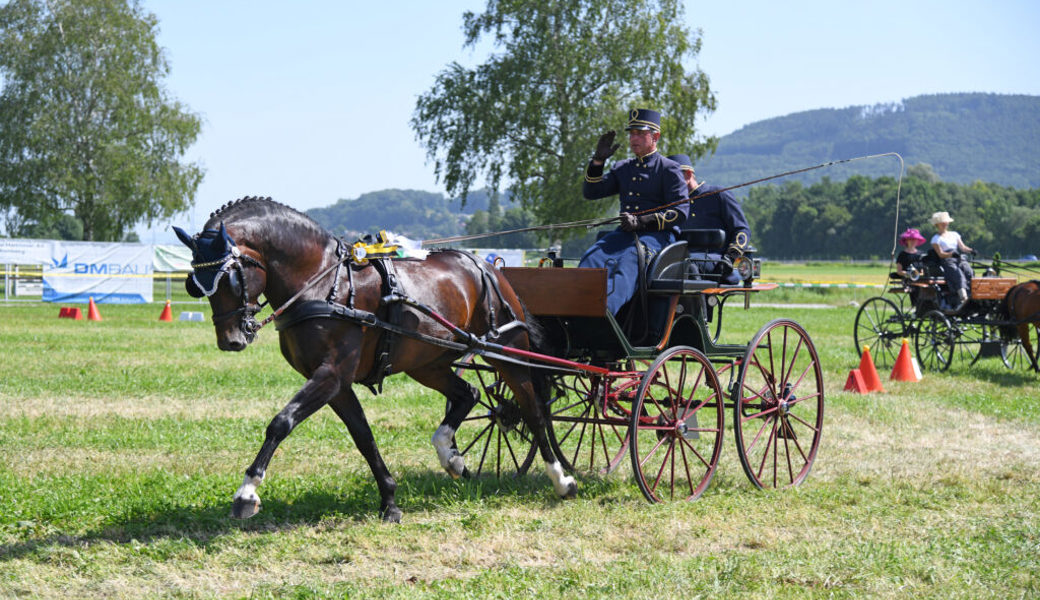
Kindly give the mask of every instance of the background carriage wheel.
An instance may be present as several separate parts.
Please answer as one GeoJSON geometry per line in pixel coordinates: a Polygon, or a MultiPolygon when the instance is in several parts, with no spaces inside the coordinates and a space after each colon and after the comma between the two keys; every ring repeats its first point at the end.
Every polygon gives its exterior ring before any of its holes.
{"type": "Polygon", "coordinates": [[[551,397],[548,403],[549,424],[548,433],[550,445],[566,471],[604,475],[614,470],[621,461],[628,447],[628,423],[639,380],[635,378],[610,378],[580,375],[557,375],[552,377],[551,397]]]}
{"type": "Polygon", "coordinates": [[[941,312],[937,310],[932,310],[923,315],[914,338],[915,351],[921,368],[928,371],[939,372],[947,370],[951,364],[954,353],[954,344],[956,336],[948,318],[941,312]]]}
{"type": "Polygon", "coordinates": [[[858,311],[854,323],[854,340],[856,347],[856,356],[860,356],[864,346],[869,347],[872,358],[876,366],[882,369],[891,368],[901,347],[901,340],[907,336],[906,321],[902,312],[893,301],[883,297],[874,297],[865,301],[858,311]]]}
{"type": "Polygon", "coordinates": [[[532,433],[522,419],[512,392],[494,369],[480,358],[470,354],[456,362],[456,373],[478,389],[480,393],[477,403],[461,423],[454,437],[455,446],[464,457],[467,468],[471,475],[520,476],[527,472],[534,459],[537,449],[532,433]]]}
{"type": "MultiPolygon", "coordinates": [[[[1001,357],[1005,366],[1010,369],[1031,368],[1031,363],[1023,345],[1023,343],[1017,332],[1009,339],[1001,338],[1001,357]]],[[[1027,331],[1034,352],[1040,351],[1039,343],[1040,339],[1037,335],[1034,327],[1030,326],[1027,331]]]]}
{"type": "Polygon", "coordinates": [[[734,414],[734,430],[738,454],[745,473],[753,484],[760,488],[776,488],[798,485],[806,478],[816,457],[821,437],[824,412],[824,386],[821,366],[814,345],[805,330],[795,321],[778,319],[764,325],[751,341],[743,358],[733,392],[734,414]]]}
{"type": "Polygon", "coordinates": [[[667,350],[656,358],[640,383],[630,419],[630,453],[634,476],[645,497],[652,502],[679,500],[693,500],[699,497],[708,486],[716,470],[721,452],[724,427],[724,397],[716,372],[708,359],[697,349],[679,346],[667,350]]]}
{"type": "Polygon", "coordinates": [[[972,321],[951,322],[956,332],[956,342],[954,354],[962,364],[973,364],[982,357],[983,344],[989,337],[990,333],[985,325],[972,321]]]}

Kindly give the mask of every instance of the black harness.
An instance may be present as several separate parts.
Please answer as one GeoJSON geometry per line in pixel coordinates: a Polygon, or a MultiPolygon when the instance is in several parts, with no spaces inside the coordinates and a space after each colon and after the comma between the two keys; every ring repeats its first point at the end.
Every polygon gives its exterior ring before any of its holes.
{"type": "Polygon", "coordinates": [[[487,347],[487,339],[496,340],[504,330],[528,326],[511,314],[512,321],[502,328],[497,327],[494,306],[488,290],[493,290],[499,301],[510,311],[496,279],[480,261],[468,253],[460,253],[472,260],[481,273],[482,283],[480,302],[486,302],[489,313],[489,330],[484,337],[475,336],[449,323],[440,322],[453,333],[458,341],[429,336],[401,326],[405,304],[430,317],[436,317],[433,310],[409,297],[402,286],[391,258],[377,258],[369,261],[381,278],[381,294],[379,314],[354,307],[355,288],[353,282],[353,269],[347,267],[349,289],[346,305],[336,302],[339,270],[326,300],[311,300],[299,301],[286,308],[274,318],[275,327],[279,332],[309,319],[326,318],[343,320],[365,327],[375,327],[381,330],[376,353],[377,358],[370,372],[358,381],[376,394],[381,393],[383,380],[393,372],[392,357],[401,336],[462,353],[487,347]]]}

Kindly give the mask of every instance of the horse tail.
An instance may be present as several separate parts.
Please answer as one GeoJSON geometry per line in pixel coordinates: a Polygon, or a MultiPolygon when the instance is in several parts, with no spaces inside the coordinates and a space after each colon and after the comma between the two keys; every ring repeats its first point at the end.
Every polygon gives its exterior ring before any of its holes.
{"type": "MultiPolygon", "coordinates": [[[[545,355],[555,356],[555,349],[548,332],[539,319],[531,313],[521,298],[524,320],[527,326],[529,340],[531,351],[545,355]]],[[[535,366],[531,370],[531,375],[536,395],[543,403],[549,401],[551,390],[550,370],[535,366]]]]}

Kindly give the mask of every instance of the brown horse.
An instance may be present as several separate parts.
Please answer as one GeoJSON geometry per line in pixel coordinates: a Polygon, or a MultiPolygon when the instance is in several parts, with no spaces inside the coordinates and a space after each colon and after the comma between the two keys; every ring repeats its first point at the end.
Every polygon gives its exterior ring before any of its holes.
{"type": "MultiPolygon", "coordinates": [[[[212,214],[199,235],[191,236],[175,227],[180,240],[193,250],[193,271],[185,284],[190,294],[209,297],[219,349],[238,352],[246,348],[262,325],[256,321],[261,293],[276,311],[282,355],[308,381],[268,425],[263,444],[233,498],[232,516],[247,519],[261,508],[257,491],[278,444],[301,422],[328,403],[343,422],[373,472],[381,498],[380,514],[385,521],[399,522],[402,514],[395,502],[396,485],[379,452],[352,383],[380,381],[385,374],[403,372],[447,398],[447,412],[432,440],[442,467],[453,477],[468,475],[463,458],[453,442],[455,432],[480,394],[454,372],[452,365],[466,350],[459,337],[488,338],[508,349],[527,350],[531,344],[522,305],[502,274],[470,254],[457,251],[437,251],[424,260],[391,260],[388,273],[350,259],[350,249],[308,217],[271,199],[245,198],[228,204],[212,214]],[[393,345],[381,340],[389,334],[386,324],[396,327],[393,345]],[[452,331],[433,317],[440,316],[464,331],[452,331]],[[392,280],[396,285],[388,295],[386,285],[392,280]]],[[[566,498],[576,495],[575,479],[564,474],[547,441],[544,417],[529,367],[484,355],[515,395],[527,426],[531,430],[557,494],[566,498]]]]}
{"type": "Polygon", "coordinates": [[[1008,339],[1017,333],[1035,371],[1040,372],[1038,361],[1040,354],[1040,348],[1034,349],[1030,340],[1030,326],[1032,325],[1037,333],[1037,339],[1040,340],[1040,281],[1035,280],[1017,284],[1009,290],[1000,305],[999,312],[1002,318],[1015,322],[1000,328],[1008,339]]]}

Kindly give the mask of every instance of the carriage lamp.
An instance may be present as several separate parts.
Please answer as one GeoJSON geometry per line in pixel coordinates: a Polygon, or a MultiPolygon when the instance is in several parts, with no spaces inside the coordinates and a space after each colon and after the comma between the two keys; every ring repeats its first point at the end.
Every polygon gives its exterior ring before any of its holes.
{"type": "Polygon", "coordinates": [[[755,265],[752,259],[750,259],[745,256],[738,256],[733,263],[733,268],[738,274],[741,280],[746,281],[754,275],[755,269],[755,265]]]}

